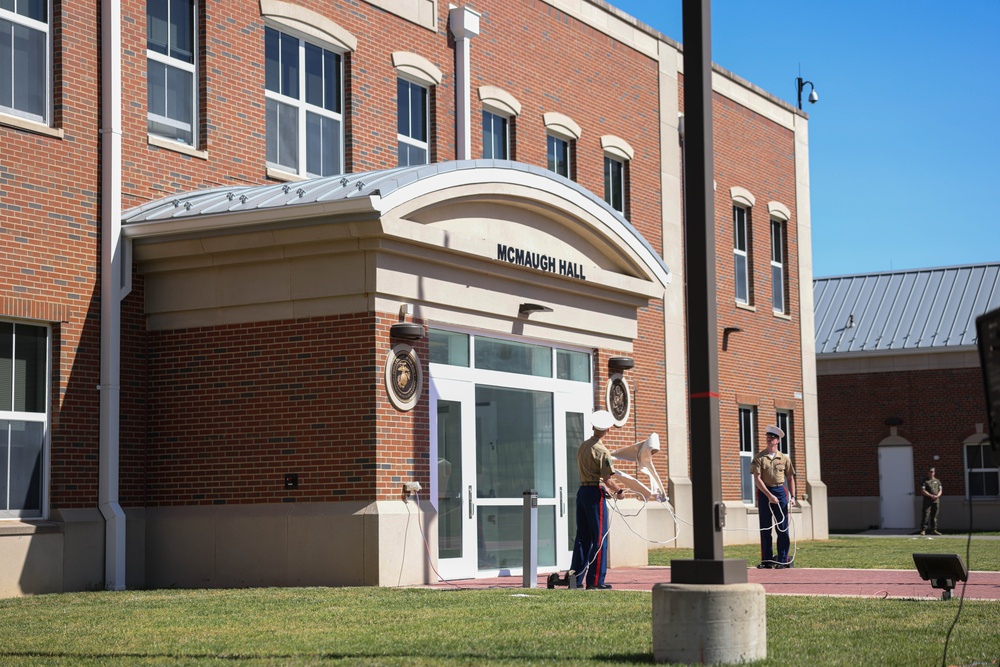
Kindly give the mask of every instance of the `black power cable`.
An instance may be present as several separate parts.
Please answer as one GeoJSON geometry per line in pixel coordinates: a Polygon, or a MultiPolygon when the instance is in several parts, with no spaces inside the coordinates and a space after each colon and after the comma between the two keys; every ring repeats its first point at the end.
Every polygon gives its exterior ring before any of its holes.
{"type": "MultiPolygon", "coordinates": [[[[967,584],[968,578],[962,583],[962,589],[959,600],[959,606],[955,618],[950,626],[947,634],[941,663],[941,667],[947,667],[947,654],[951,635],[959,619],[964,602],[965,590],[967,584]]],[[[971,542],[973,527],[973,501],[970,493],[969,501],[969,526],[966,551],[966,567],[971,573],[970,553],[971,555],[971,542]]]]}

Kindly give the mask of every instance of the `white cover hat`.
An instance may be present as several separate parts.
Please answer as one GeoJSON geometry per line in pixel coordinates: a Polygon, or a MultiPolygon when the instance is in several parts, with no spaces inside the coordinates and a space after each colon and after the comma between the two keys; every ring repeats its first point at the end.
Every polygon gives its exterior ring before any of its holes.
{"type": "Polygon", "coordinates": [[[772,425],[773,426],[768,426],[766,430],[766,434],[774,434],[780,438],[784,438],[785,434],[783,430],[777,427],[772,425]]]}
{"type": "Polygon", "coordinates": [[[592,413],[590,420],[594,429],[600,431],[607,431],[615,424],[615,420],[611,413],[605,410],[599,410],[592,413]]]}

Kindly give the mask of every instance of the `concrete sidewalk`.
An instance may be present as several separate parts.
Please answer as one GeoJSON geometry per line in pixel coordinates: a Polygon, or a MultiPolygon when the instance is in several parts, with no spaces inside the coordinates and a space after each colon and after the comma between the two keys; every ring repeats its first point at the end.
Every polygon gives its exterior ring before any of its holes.
{"type": "MultiPolygon", "coordinates": [[[[760,570],[753,568],[748,570],[748,582],[761,584],[768,595],[819,595],[880,598],[941,599],[942,590],[931,588],[930,582],[922,580],[915,570],[878,570],[795,568],[779,570],[760,570]]],[[[616,590],[651,591],[655,583],[670,582],[670,567],[649,566],[638,568],[616,568],[608,571],[606,581],[616,590]]],[[[965,599],[1000,600],[1000,572],[988,572],[972,571],[965,586],[965,599]]],[[[498,588],[523,589],[521,575],[486,579],[471,579],[437,583],[429,587],[437,589],[471,589],[498,588]]],[[[962,595],[963,582],[959,582],[952,594],[955,600],[962,595]]],[[[547,575],[538,575],[538,588],[546,588],[547,575]]],[[[603,594],[605,591],[580,591],[581,594],[603,594]]]]}

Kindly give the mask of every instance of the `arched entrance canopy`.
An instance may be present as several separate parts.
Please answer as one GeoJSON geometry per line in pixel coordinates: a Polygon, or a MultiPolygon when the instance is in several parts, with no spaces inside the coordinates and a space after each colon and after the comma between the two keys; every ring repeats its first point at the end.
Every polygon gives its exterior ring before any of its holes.
{"type": "Polygon", "coordinates": [[[366,213],[385,215],[415,199],[436,193],[443,197],[446,190],[463,186],[503,186],[518,185],[551,195],[568,210],[575,207],[590,214],[606,227],[601,231],[611,243],[628,249],[634,263],[643,268],[644,277],[665,287],[670,281],[669,269],[658,254],[633,226],[605,202],[576,183],[536,166],[501,160],[470,160],[444,162],[356,174],[340,175],[292,183],[236,187],[223,187],[167,197],[124,212],[125,236],[132,239],[172,236],[324,215],[355,215],[366,213]]]}
{"type": "Polygon", "coordinates": [[[637,309],[663,296],[671,274],[661,258],[630,222],[580,185],[540,168],[510,161],[477,160],[447,162],[280,184],[219,188],[169,197],[126,212],[122,231],[145,279],[146,324],[153,330],[361,312],[396,312],[406,303],[414,316],[441,323],[522,334],[593,347],[629,350],[635,337],[637,309]],[[553,311],[518,320],[519,304],[526,302],[547,304],[553,311]]]}

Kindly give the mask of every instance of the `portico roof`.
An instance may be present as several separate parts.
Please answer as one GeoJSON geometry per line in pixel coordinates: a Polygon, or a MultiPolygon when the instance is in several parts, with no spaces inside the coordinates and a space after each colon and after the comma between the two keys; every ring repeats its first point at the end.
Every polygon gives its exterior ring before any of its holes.
{"type": "Polygon", "coordinates": [[[170,196],[127,211],[123,215],[123,234],[130,239],[162,238],[322,216],[379,217],[412,200],[434,192],[469,185],[518,185],[537,189],[566,202],[570,206],[587,212],[604,223],[603,233],[613,235],[644,267],[648,278],[665,287],[670,281],[670,271],[661,257],[628,220],[591,192],[572,181],[540,167],[504,160],[468,160],[443,162],[361,173],[331,176],[289,183],[242,186],[228,186],[170,196]]]}

